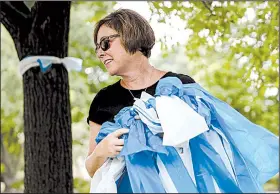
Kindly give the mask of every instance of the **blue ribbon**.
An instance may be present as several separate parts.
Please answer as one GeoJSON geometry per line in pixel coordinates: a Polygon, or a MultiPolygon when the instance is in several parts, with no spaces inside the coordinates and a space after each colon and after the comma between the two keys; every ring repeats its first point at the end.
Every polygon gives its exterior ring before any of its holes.
{"type": "MultiPolygon", "coordinates": [[[[97,144],[110,133],[120,128],[124,127],[129,129],[129,133],[122,136],[125,143],[120,155],[125,157],[127,172],[128,170],[129,183],[133,192],[165,192],[164,188],[159,177],[156,159],[158,155],[163,163],[178,192],[207,193],[215,193],[214,179],[221,191],[226,193],[255,192],[263,192],[262,188],[262,184],[279,172],[279,147],[278,138],[266,129],[252,123],[242,115],[224,102],[214,97],[197,84],[187,84],[183,85],[179,79],[174,77],[169,77],[160,80],[157,87],[155,96],[169,96],[176,95],[184,101],[206,120],[210,131],[218,134],[222,143],[228,142],[233,156],[231,163],[234,176],[229,172],[222,159],[205,137],[206,132],[190,140],[190,149],[191,153],[196,185],[193,182],[191,178],[175,148],[162,145],[162,139],[157,135],[153,135],[149,128],[140,120],[135,120],[134,117],[137,113],[133,107],[125,107],[114,117],[114,123],[110,122],[104,122],[96,139],[97,144]]],[[[155,108],[155,102],[153,98],[146,102],[146,108],[155,108]]]]}
{"type": "Polygon", "coordinates": [[[46,65],[44,65],[41,59],[37,59],[37,61],[39,64],[41,70],[44,74],[52,65],[53,64],[49,63],[46,65]]]}
{"type": "Polygon", "coordinates": [[[140,120],[135,120],[134,117],[136,113],[132,113],[131,107],[125,107],[115,117],[115,123],[109,122],[104,122],[95,141],[98,143],[109,134],[118,129],[124,127],[129,128],[129,133],[122,136],[125,143],[123,148],[119,155],[125,157],[126,165],[130,182],[130,185],[133,191],[137,193],[148,192],[148,193],[155,192],[166,192],[160,180],[156,159],[158,154],[164,163],[166,168],[170,175],[174,179],[174,183],[178,191],[187,191],[185,178],[177,179],[177,173],[180,172],[180,176],[186,177],[190,180],[189,184],[191,185],[192,183],[191,179],[184,165],[175,149],[172,149],[162,145],[162,138],[153,134],[145,124],[140,120]],[[182,169],[179,172],[178,169],[182,169]]]}
{"type": "MultiPolygon", "coordinates": [[[[279,172],[279,146],[278,137],[263,127],[255,124],[250,121],[226,103],[213,96],[196,83],[183,85],[179,79],[174,77],[168,77],[159,81],[155,96],[168,95],[168,96],[181,94],[180,98],[183,100],[202,116],[204,117],[210,129],[214,126],[222,131],[230,143],[234,157],[233,162],[233,168],[235,172],[239,188],[244,192],[263,192],[262,185],[276,174],[279,172]]],[[[232,185],[223,183],[223,178],[226,174],[229,179],[226,183],[234,182],[233,181],[226,169],[219,165],[215,170],[215,164],[218,164],[218,158],[215,159],[215,153],[213,149],[211,157],[208,157],[208,162],[212,162],[211,166],[204,165],[209,174],[214,168],[216,173],[219,169],[224,175],[212,174],[220,188],[225,192],[234,192],[232,185]]],[[[197,141],[202,135],[189,141],[191,145],[193,141],[197,141]]],[[[198,148],[191,150],[192,155],[196,153],[198,148]]],[[[210,151],[210,144],[206,146],[210,151]]],[[[201,153],[210,153],[205,150],[201,153]]],[[[195,144],[199,146],[203,144],[195,144]]],[[[207,159],[207,157],[202,158],[207,159]]]]}

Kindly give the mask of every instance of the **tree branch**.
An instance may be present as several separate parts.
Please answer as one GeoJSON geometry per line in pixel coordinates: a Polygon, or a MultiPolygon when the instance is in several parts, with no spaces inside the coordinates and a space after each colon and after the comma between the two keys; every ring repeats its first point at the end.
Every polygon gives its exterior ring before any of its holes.
{"type": "Polygon", "coordinates": [[[213,14],[213,13],[209,6],[211,6],[211,1],[210,3],[209,1],[210,5],[207,4],[207,1],[202,1],[203,5],[209,10],[211,15],[209,16],[215,16],[215,14],[213,14]]]}
{"type": "Polygon", "coordinates": [[[69,12],[71,3],[70,1],[36,1],[34,5],[31,10],[31,14],[33,19],[33,25],[32,23],[33,28],[34,26],[43,25],[41,24],[45,22],[45,20],[55,20],[59,21],[64,19],[66,13],[64,12],[69,12]],[[39,14],[41,16],[38,18],[39,14]]]}
{"type": "Polygon", "coordinates": [[[9,32],[13,38],[17,38],[21,28],[26,28],[30,22],[30,12],[28,8],[23,2],[5,1],[1,1],[1,5],[0,18],[2,24],[3,22],[3,24],[9,32]],[[29,23],[28,21],[29,19],[29,23]]]}
{"type": "Polygon", "coordinates": [[[64,55],[67,55],[68,46],[68,42],[69,30],[70,15],[70,11],[71,1],[57,1],[59,2],[51,1],[37,1],[31,9],[31,13],[33,20],[31,28],[32,33],[36,34],[36,37],[32,36],[29,36],[30,41],[37,41],[44,45],[43,47],[42,45],[36,50],[41,49],[42,51],[45,49],[49,51],[52,50],[57,50],[63,51],[63,56],[57,56],[60,57],[64,57],[64,55]],[[59,50],[56,44],[61,44],[61,48],[60,46],[59,50]],[[47,37],[52,37],[51,39],[47,37]]]}

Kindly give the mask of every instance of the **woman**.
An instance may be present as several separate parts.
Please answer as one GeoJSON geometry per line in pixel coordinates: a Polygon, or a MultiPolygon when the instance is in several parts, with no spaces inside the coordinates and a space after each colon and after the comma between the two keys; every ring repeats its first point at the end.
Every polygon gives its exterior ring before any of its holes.
{"type": "Polygon", "coordinates": [[[154,32],[148,22],[140,15],[134,11],[126,9],[121,9],[112,13],[97,23],[94,32],[94,42],[96,46],[96,53],[98,57],[105,66],[108,72],[112,76],[117,75],[123,78],[117,82],[105,88],[98,92],[92,103],[89,111],[88,122],[90,126],[90,135],[88,156],[86,160],[86,167],[91,178],[97,169],[104,163],[107,158],[116,156],[121,150],[123,146],[123,141],[117,138],[128,131],[127,129],[121,129],[110,135],[97,145],[95,139],[102,124],[106,121],[112,121],[114,116],[124,107],[133,105],[134,98],[139,98],[143,90],[150,94],[154,95],[158,81],[162,78],[170,76],[175,76],[181,79],[184,84],[191,83],[195,81],[189,76],[170,72],[166,72],[155,68],[150,64],[148,59],[151,55],[151,50],[155,42],[154,32]]]}
{"type": "Polygon", "coordinates": [[[86,167],[88,172],[95,184],[101,175],[99,169],[106,169],[107,164],[116,167],[114,172],[109,172],[107,176],[95,191],[148,193],[155,192],[209,193],[222,192],[262,192],[262,185],[279,171],[278,165],[279,147],[278,138],[267,130],[252,123],[231,107],[213,96],[201,87],[189,76],[159,70],[151,66],[148,59],[155,41],[154,32],[146,20],[134,11],[125,9],[121,9],[110,14],[98,22],[94,31],[94,40],[96,47],[96,54],[105,66],[111,76],[117,75],[122,77],[122,79],[98,92],[91,105],[88,118],[88,122],[90,126],[89,152],[86,160],[86,167]],[[118,162],[118,156],[123,157],[118,162]],[[116,179],[118,187],[114,186],[116,179]]]}

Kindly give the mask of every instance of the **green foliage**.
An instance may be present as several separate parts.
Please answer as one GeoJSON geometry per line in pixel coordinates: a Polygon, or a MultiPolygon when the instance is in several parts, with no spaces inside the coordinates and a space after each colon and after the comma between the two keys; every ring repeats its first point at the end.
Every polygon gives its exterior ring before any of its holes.
{"type": "Polygon", "coordinates": [[[19,180],[15,182],[11,185],[11,188],[18,190],[24,190],[24,182],[21,178],[21,180],[19,180]]]}
{"type": "Polygon", "coordinates": [[[80,178],[74,178],[74,192],[77,193],[89,193],[90,189],[90,186],[89,181],[84,180],[80,178]]]}
{"type": "Polygon", "coordinates": [[[18,68],[18,60],[14,44],[7,30],[1,25],[1,176],[5,177],[5,178],[10,180],[9,183],[10,185],[6,185],[6,188],[12,187],[12,185],[19,178],[24,178],[22,177],[16,177],[17,172],[23,170],[23,107],[23,96],[22,83],[20,75],[18,68]]]}
{"type": "Polygon", "coordinates": [[[4,173],[5,171],[5,166],[2,162],[1,164],[1,173],[4,173]]]}
{"type": "Polygon", "coordinates": [[[229,103],[252,121],[269,129],[276,134],[278,129],[277,109],[278,99],[277,101],[278,92],[274,95],[265,97],[265,92],[278,86],[278,52],[278,22],[279,18],[278,7],[278,2],[209,2],[203,3],[198,1],[184,2],[181,1],[173,2],[169,6],[165,2],[155,1],[150,3],[152,14],[160,16],[158,22],[164,22],[174,14],[178,16],[185,21],[185,28],[191,29],[193,33],[185,46],[187,55],[191,61],[200,61],[195,66],[192,73],[197,76],[198,80],[214,94],[229,103]],[[256,14],[255,18],[251,20],[246,18],[248,10],[254,10],[256,14]],[[240,63],[241,59],[248,59],[244,64],[240,63]],[[244,106],[249,106],[248,111],[244,111],[244,106]]]}

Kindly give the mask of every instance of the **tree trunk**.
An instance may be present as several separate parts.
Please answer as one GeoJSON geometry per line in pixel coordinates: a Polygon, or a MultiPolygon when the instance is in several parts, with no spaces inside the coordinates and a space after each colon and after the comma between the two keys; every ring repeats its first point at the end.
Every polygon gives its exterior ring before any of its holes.
{"type": "MultiPolygon", "coordinates": [[[[72,160],[72,147],[71,118],[69,92],[68,72],[64,66],[60,64],[53,64],[51,68],[46,72],[42,73],[39,67],[34,67],[25,72],[23,76],[24,108],[24,132],[25,140],[24,145],[25,175],[24,180],[25,192],[30,193],[73,193],[72,160]]],[[[70,2],[36,2],[30,12],[23,2],[1,2],[1,21],[10,33],[14,41],[18,56],[20,60],[27,56],[46,55],[56,56],[62,58],[67,56],[70,9],[70,2]]]]}
{"type": "Polygon", "coordinates": [[[25,192],[62,193],[67,193],[72,192],[72,171],[71,126],[69,94],[68,77],[67,70],[60,65],[53,65],[51,71],[42,76],[39,67],[31,70],[24,74],[23,82],[24,84],[24,108],[25,150],[24,154],[25,160],[25,192]]]}

